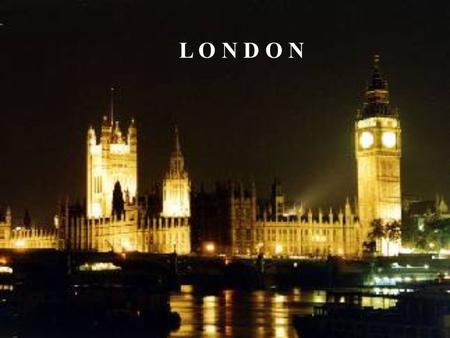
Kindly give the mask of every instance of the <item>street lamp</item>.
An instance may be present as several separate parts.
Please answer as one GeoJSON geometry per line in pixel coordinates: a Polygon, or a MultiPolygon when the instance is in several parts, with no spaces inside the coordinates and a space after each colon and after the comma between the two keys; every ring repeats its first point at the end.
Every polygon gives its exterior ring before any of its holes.
{"type": "Polygon", "coordinates": [[[208,242],[207,244],[206,242],[204,247],[206,252],[210,254],[213,254],[214,253],[216,248],[215,249],[215,244],[211,242],[208,242]]]}

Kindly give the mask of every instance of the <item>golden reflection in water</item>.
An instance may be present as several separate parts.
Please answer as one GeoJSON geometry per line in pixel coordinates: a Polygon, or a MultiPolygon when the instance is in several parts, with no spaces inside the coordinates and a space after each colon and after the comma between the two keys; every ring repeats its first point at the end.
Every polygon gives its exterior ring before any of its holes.
{"type": "MultiPolygon", "coordinates": [[[[312,312],[315,305],[323,304],[326,300],[326,292],[319,290],[307,290],[293,289],[285,291],[262,290],[254,291],[244,291],[220,290],[206,293],[188,286],[183,286],[180,292],[173,294],[171,298],[172,311],[178,312],[182,320],[181,326],[177,331],[171,332],[170,337],[252,337],[261,338],[266,337],[293,338],[297,337],[294,329],[291,325],[291,318],[293,314],[308,314],[312,312]]],[[[376,308],[386,308],[395,304],[395,300],[386,298],[363,297],[362,306],[372,306],[376,308]]]]}
{"type": "Polygon", "coordinates": [[[379,297],[362,297],[362,306],[367,307],[372,307],[375,309],[386,309],[392,307],[396,305],[396,299],[383,298],[379,297]]]}
{"type": "Polygon", "coordinates": [[[326,301],[326,292],[324,291],[314,291],[313,296],[312,302],[313,301],[315,303],[325,303],[326,301]]]}
{"type": "Polygon", "coordinates": [[[278,294],[274,294],[271,299],[272,304],[271,307],[272,308],[271,315],[273,322],[274,333],[275,337],[279,338],[283,338],[288,337],[289,319],[290,314],[289,307],[285,306],[287,299],[286,295],[278,294]]]}
{"type": "Polygon", "coordinates": [[[232,336],[233,332],[232,322],[233,318],[232,316],[233,314],[232,308],[233,302],[232,304],[233,294],[233,290],[225,290],[224,292],[225,308],[224,310],[225,314],[225,335],[228,336],[232,336]]]}
{"type": "Polygon", "coordinates": [[[214,337],[217,332],[216,328],[218,313],[217,315],[218,307],[217,305],[218,301],[218,297],[213,295],[208,296],[203,296],[203,307],[202,311],[203,317],[202,321],[203,323],[203,330],[208,337],[214,337]]]}

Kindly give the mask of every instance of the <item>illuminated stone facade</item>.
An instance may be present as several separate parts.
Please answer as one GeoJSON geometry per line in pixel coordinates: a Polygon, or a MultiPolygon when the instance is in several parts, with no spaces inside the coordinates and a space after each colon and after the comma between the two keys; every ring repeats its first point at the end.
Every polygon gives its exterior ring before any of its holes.
{"type": "Polygon", "coordinates": [[[171,253],[176,252],[182,254],[187,254],[191,252],[190,218],[176,217],[157,217],[159,218],[146,217],[141,220],[138,233],[138,243],[137,250],[144,252],[171,253]]]}
{"type": "Polygon", "coordinates": [[[181,152],[177,129],[175,133],[175,147],[170,159],[170,165],[164,181],[162,195],[168,197],[163,200],[163,210],[157,211],[146,203],[139,203],[137,196],[137,132],[134,121],[129,124],[127,137],[123,137],[118,122],[112,123],[112,119],[104,117],[101,132],[100,143],[97,143],[95,131],[91,126],[88,131],[87,164],[87,201],[85,206],[65,204],[61,206],[60,217],[61,229],[59,235],[61,248],[73,250],[106,251],[134,251],[164,253],[176,252],[180,254],[190,254],[190,183],[184,165],[184,159],[181,152]],[[116,210],[113,201],[113,192],[119,183],[122,196],[118,199],[123,202],[123,210],[116,210]]]}
{"type": "Polygon", "coordinates": [[[196,251],[203,252],[204,243],[214,243],[217,252],[239,255],[255,255],[261,253],[268,256],[285,256],[325,257],[331,254],[352,257],[362,255],[362,248],[360,234],[360,227],[357,216],[353,212],[348,199],[343,210],[335,213],[332,209],[325,213],[319,209],[315,213],[311,210],[306,211],[303,206],[296,208],[288,208],[279,182],[274,182],[270,199],[266,200],[257,197],[254,184],[250,189],[245,189],[241,183],[233,182],[222,184],[217,184],[215,193],[200,192],[194,195],[193,225],[197,239],[194,244],[196,251]],[[293,211],[286,212],[287,208],[293,211]]]}
{"type": "MultiPolygon", "coordinates": [[[[375,56],[372,76],[365,93],[365,102],[362,109],[358,111],[355,127],[355,147],[357,166],[357,176],[359,215],[363,238],[367,238],[372,220],[379,219],[385,224],[392,221],[401,221],[401,192],[400,177],[401,137],[400,122],[397,111],[390,106],[387,81],[382,78],[379,69],[379,58],[375,56]]],[[[383,255],[397,255],[400,245],[399,241],[388,243],[386,239],[382,239],[378,246],[383,255]]]]}
{"type": "Polygon", "coordinates": [[[5,210],[0,210],[0,248],[6,248],[10,247],[10,240],[11,236],[12,224],[11,210],[8,206],[5,210]]]}
{"type": "Polygon", "coordinates": [[[87,218],[95,218],[110,217],[112,213],[112,203],[114,186],[118,181],[124,193],[124,201],[128,204],[133,204],[136,202],[137,190],[137,131],[133,120],[130,122],[127,135],[123,136],[119,125],[119,121],[114,121],[110,118],[104,116],[100,136],[100,141],[98,144],[95,130],[90,126],[87,137],[87,218]]]}
{"type": "Polygon", "coordinates": [[[91,218],[86,217],[84,206],[74,205],[70,205],[68,201],[61,206],[60,221],[61,225],[60,240],[60,248],[65,249],[79,251],[114,251],[118,252],[125,251],[133,251],[137,249],[137,232],[138,212],[136,206],[126,206],[124,215],[119,220],[116,216],[91,218]]]}
{"type": "Polygon", "coordinates": [[[12,221],[11,211],[9,207],[2,213],[4,214],[0,219],[0,248],[29,249],[52,248],[57,249],[57,232],[55,228],[44,228],[32,227],[28,228],[22,227],[13,227],[12,221]]]}
{"type": "Polygon", "coordinates": [[[190,182],[187,171],[184,168],[184,158],[182,154],[179,140],[178,129],[176,127],[175,132],[174,148],[170,159],[169,168],[163,181],[163,210],[161,215],[164,217],[190,217],[190,182]]]}
{"type": "Polygon", "coordinates": [[[234,254],[253,254],[263,253],[270,256],[294,256],[325,257],[329,255],[352,256],[357,256],[361,255],[360,236],[360,226],[357,218],[353,213],[348,199],[343,210],[336,213],[331,208],[327,214],[323,213],[320,209],[314,212],[310,209],[306,212],[303,207],[295,208],[294,213],[285,214],[284,196],[281,191],[280,183],[275,183],[272,190],[272,196],[267,206],[258,207],[254,187],[249,195],[241,188],[235,190],[231,197],[232,250],[234,254]]]}
{"type": "MultiPolygon", "coordinates": [[[[302,207],[286,212],[285,198],[279,184],[274,184],[269,204],[261,206],[257,199],[254,185],[249,191],[244,191],[241,184],[230,183],[227,187],[220,187],[216,195],[198,194],[191,219],[191,186],[188,174],[184,167],[184,160],[176,128],[174,146],[161,189],[161,203],[159,209],[138,201],[137,157],[137,130],[133,119],[128,126],[127,134],[123,135],[118,121],[114,122],[112,104],[110,117],[103,117],[99,139],[91,126],[87,134],[87,160],[86,205],[70,205],[67,201],[61,206],[56,229],[46,233],[39,230],[12,230],[9,212],[0,223],[0,247],[12,247],[26,243],[26,247],[57,247],[62,249],[104,251],[125,251],[132,250],[163,253],[176,252],[183,254],[191,252],[191,223],[195,227],[196,251],[201,251],[202,243],[213,242],[217,251],[235,254],[255,254],[263,252],[268,255],[321,257],[333,254],[348,256],[360,256],[373,219],[381,219],[384,224],[391,221],[401,221],[400,161],[401,153],[401,128],[397,112],[390,107],[387,82],[381,77],[376,57],[372,77],[365,93],[365,102],[355,121],[355,150],[357,165],[358,209],[352,208],[347,200],[342,212],[307,211],[302,207]],[[113,207],[113,192],[118,185],[120,189],[120,211],[113,207]]],[[[383,238],[378,245],[382,255],[397,254],[400,246],[399,241],[389,243],[383,238]]]]}

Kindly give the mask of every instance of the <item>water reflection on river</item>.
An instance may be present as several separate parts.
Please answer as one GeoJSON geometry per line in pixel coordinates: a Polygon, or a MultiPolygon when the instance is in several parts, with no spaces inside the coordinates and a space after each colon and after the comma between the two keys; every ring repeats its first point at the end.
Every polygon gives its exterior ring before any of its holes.
{"type": "MultiPolygon", "coordinates": [[[[214,292],[206,292],[196,291],[192,286],[184,285],[180,292],[172,295],[171,300],[172,311],[176,311],[181,315],[182,323],[180,329],[171,333],[170,337],[298,337],[290,323],[293,314],[307,314],[312,312],[314,306],[324,303],[326,299],[326,292],[319,290],[301,290],[297,288],[286,290],[269,290],[247,291],[225,290],[214,292]]],[[[394,299],[363,297],[363,305],[378,308],[386,308],[394,305],[394,299]]]]}

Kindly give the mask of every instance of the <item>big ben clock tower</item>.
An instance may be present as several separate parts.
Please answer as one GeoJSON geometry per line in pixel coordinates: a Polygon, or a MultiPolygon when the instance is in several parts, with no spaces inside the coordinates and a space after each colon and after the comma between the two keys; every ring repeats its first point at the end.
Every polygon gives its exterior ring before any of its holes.
{"type": "MultiPolygon", "coordinates": [[[[362,231],[361,235],[363,242],[370,231],[371,223],[374,219],[380,219],[383,224],[393,221],[401,221],[401,198],[400,175],[401,141],[401,133],[400,122],[397,110],[390,107],[388,86],[387,81],[382,77],[379,67],[379,56],[375,54],[372,76],[368,84],[362,109],[358,111],[355,127],[355,148],[357,164],[357,175],[359,215],[362,231]]],[[[399,241],[390,244],[387,239],[381,239],[379,249],[383,255],[394,255],[398,253],[399,241]]]]}

